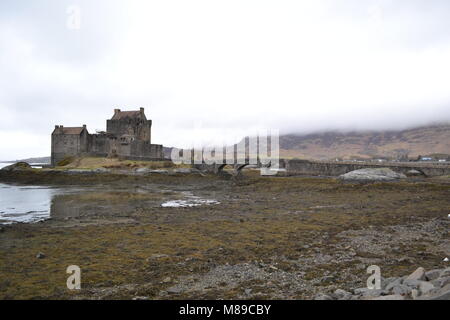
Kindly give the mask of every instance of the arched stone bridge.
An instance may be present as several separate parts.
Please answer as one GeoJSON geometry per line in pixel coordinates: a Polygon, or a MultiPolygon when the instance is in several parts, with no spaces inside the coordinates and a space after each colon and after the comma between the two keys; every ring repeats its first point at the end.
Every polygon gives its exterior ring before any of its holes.
{"type": "MultiPolygon", "coordinates": [[[[316,161],[279,159],[279,168],[286,169],[282,172],[289,176],[298,175],[325,176],[338,176],[355,170],[367,168],[389,168],[396,172],[402,173],[408,175],[410,170],[416,170],[426,177],[431,177],[445,175],[450,175],[450,163],[431,163],[409,162],[385,162],[381,163],[359,162],[336,162],[316,161]]],[[[202,171],[215,174],[221,174],[227,164],[214,164],[210,165],[205,163],[194,165],[194,167],[202,171]]],[[[239,175],[242,169],[250,165],[247,157],[246,162],[241,164],[235,163],[229,165],[234,168],[233,175],[239,175]]],[[[270,165],[262,165],[259,160],[255,166],[259,168],[264,167],[270,167],[270,165]]]]}
{"type": "Polygon", "coordinates": [[[268,165],[264,165],[259,161],[255,164],[251,164],[249,160],[247,159],[245,163],[240,163],[228,164],[224,163],[212,164],[201,163],[203,164],[194,164],[193,167],[201,171],[214,174],[219,174],[217,175],[223,174],[224,170],[227,165],[231,166],[233,168],[232,175],[237,176],[238,176],[245,167],[253,166],[259,168],[267,167],[268,169],[270,166],[270,162],[268,165]]]}

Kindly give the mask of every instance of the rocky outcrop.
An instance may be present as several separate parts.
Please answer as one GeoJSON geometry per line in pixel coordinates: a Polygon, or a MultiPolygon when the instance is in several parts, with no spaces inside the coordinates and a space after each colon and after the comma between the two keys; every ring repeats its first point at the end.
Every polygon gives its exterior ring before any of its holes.
{"type": "Polygon", "coordinates": [[[369,182],[388,181],[393,181],[401,179],[406,177],[406,175],[395,172],[388,168],[369,168],[363,169],[355,170],[339,176],[339,179],[343,181],[369,182]]]}
{"type": "Polygon", "coordinates": [[[419,176],[423,176],[425,175],[421,172],[417,170],[413,169],[408,171],[407,171],[406,175],[408,176],[415,177],[419,176]]]}
{"type": "Polygon", "coordinates": [[[96,174],[109,173],[113,172],[109,169],[103,168],[98,168],[96,169],[69,169],[65,171],[66,174],[71,175],[85,175],[96,174]]]}
{"type": "Polygon", "coordinates": [[[423,268],[419,268],[409,275],[404,277],[394,278],[382,279],[381,284],[381,289],[375,289],[361,288],[355,289],[351,292],[340,289],[328,294],[321,293],[316,296],[315,300],[450,300],[450,267],[445,269],[436,269],[427,271],[423,268]]]}
{"type": "Polygon", "coordinates": [[[24,162],[18,162],[11,165],[5,167],[0,170],[5,171],[11,172],[16,171],[28,170],[32,168],[28,163],[24,162]]]}

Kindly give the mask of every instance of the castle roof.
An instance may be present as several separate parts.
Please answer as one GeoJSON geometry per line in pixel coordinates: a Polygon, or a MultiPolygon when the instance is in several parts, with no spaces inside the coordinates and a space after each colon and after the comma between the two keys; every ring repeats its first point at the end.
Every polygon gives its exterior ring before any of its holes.
{"type": "Polygon", "coordinates": [[[85,128],[86,127],[68,127],[58,126],[60,127],[56,127],[54,133],[58,134],[75,135],[80,135],[85,128]]]}
{"type": "Polygon", "coordinates": [[[133,118],[131,119],[140,118],[144,118],[145,120],[144,110],[142,107],[140,110],[134,111],[122,111],[119,109],[115,109],[114,112],[114,116],[110,119],[113,120],[120,120],[126,118],[133,118]]]}

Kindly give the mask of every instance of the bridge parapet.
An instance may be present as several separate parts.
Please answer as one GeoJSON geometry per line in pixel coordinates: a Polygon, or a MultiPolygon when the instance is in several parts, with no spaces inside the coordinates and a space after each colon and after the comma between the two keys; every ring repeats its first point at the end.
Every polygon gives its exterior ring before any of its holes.
{"type": "Polygon", "coordinates": [[[450,164],[428,164],[405,162],[406,163],[398,162],[370,163],[340,162],[311,161],[307,160],[286,160],[286,171],[287,175],[306,175],[329,176],[338,176],[355,170],[369,168],[389,168],[394,171],[401,173],[408,174],[409,171],[414,170],[421,172],[425,176],[429,177],[445,175],[450,175],[450,164]]]}

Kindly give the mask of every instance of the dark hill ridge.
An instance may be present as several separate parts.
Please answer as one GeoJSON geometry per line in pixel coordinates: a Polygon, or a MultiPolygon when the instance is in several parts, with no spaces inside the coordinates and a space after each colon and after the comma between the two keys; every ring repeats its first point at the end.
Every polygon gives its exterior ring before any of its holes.
{"type": "Polygon", "coordinates": [[[50,158],[49,156],[47,157],[36,157],[24,159],[11,161],[12,160],[4,161],[0,161],[0,162],[7,163],[23,162],[32,163],[45,164],[49,164],[50,162],[50,158]]]}
{"type": "Polygon", "coordinates": [[[297,157],[311,159],[330,159],[341,158],[345,159],[356,158],[397,158],[402,155],[407,155],[411,158],[421,155],[442,154],[446,155],[450,154],[450,124],[444,124],[396,131],[376,131],[342,132],[334,131],[301,135],[297,134],[282,135],[280,138],[280,156],[288,158],[297,157]]]}

